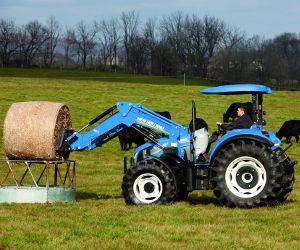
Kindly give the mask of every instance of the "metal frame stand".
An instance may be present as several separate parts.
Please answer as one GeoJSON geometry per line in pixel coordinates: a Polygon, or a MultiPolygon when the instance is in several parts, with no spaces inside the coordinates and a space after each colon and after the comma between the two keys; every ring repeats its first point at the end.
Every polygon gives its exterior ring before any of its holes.
{"type": "Polygon", "coordinates": [[[39,160],[16,160],[0,159],[0,202],[32,203],[49,203],[57,201],[70,202],[75,201],[76,177],[76,165],[74,160],[55,161],[39,160]],[[50,178],[52,171],[53,168],[53,182],[51,182],[50,178]],[[28,183],[23,183],[28,175],[27,181],[28,183]],[[33,174],[33,168],[37,173],[33,174]],[[43,184],[39,183],[43,180],[43,184]],[[65,167],[65,172],[63,173],[64,169],[65,167]]]}

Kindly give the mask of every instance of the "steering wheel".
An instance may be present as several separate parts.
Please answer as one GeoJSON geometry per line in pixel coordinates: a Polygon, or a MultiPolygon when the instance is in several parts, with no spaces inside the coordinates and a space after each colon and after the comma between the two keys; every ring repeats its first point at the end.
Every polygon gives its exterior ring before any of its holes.
{"type": "Polygon", "coordinates": [[[222,135],[226,134],[226,130],[224,128],[223,129],[221,125],[217,124],[218,128],[218,132],[222,135]]]}

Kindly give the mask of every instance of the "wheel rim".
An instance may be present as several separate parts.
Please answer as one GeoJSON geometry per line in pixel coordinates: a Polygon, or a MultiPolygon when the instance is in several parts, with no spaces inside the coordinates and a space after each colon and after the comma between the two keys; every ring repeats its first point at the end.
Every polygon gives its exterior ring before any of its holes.
{"type": "Polygon", "coordinates": [[[262,191],[266,184],[267,178],[266,171],[262,163],[256,159],[248,156],[244,156],[236,159],[230,163],[226,171],[225,176],[226,184],[230,191],[237,196],[243,198],[250,198],[255,196],[262,191]]]}
{"type": "Polygon", "coordinates": [[[147,173],[140,175],[134,182],[133,186],[133,190],[136,197],[143,203],[152,203],[159,199],[161,195],[163,190],[163,186],[161,180],[155,175],[151,173],[147,173]]]}

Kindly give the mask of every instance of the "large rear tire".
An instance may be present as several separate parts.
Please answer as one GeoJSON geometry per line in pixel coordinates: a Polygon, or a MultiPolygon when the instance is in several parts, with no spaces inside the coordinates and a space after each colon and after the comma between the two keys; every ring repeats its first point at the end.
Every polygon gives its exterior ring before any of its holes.
{"type": "Polygon", "coordinates": [[[138,162],[137,166],[131,168],[127,170],[123,178],[122,191],[126,204],[142,205],[153,204],[165,204],[169,203],[173,201],[176,195],[176,191],[175,180],[172,174],[164,165],[158,162],[150,160],[151,161],[142,161],[138,162]]]}
{"type": "Polygon", "coordinates": [[[266,145],[253,141],[240,140],[229,144],[219,152],[213,162],[212,173],[212,184],[214,188],[214,193],[221,204],[230,207],[251,208],[266,205],[273,205],[277,200],[278,196],[282,191],[283,168],[279,163],[278,159],[273,151],[266,145]]]}

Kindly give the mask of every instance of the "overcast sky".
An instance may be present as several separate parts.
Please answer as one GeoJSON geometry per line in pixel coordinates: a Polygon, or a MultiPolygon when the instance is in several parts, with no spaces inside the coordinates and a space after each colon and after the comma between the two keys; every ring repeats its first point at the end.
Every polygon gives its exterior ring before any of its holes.
{"type": "Polygon", "coordinates": [[[4,0],[0,0],[0,18],[13,19],[19,26],[29,21],[38,20],[44,23],[50,16],[54,16],[63,26],[73,26],[82,20],[87,23],[91,23],[95,20],[109,19],[115,17],[119,17],[122,12],[135,10],[139,14],[140,18],[145,19],[152,17],[159,19],[163,17],[179,11],[190,15],[194,14],[200,17],[207,15],[216,17],[222,20],[227,24],[236,27],[245,32],[250,36],[257,34],[267,38],[272,38],[284,32],[291,32],[300,33],[300,0],[104,0],[4,0]]]}

